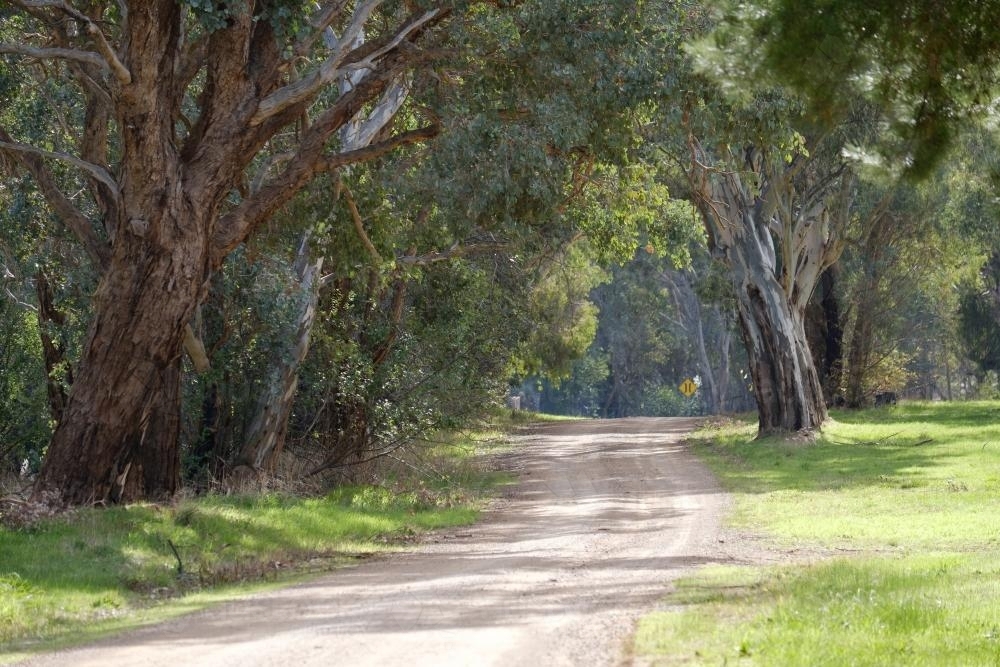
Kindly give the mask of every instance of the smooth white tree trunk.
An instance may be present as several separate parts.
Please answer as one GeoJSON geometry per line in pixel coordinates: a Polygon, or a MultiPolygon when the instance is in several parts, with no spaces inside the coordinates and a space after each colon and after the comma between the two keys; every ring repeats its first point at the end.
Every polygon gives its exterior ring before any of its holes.
{"type": "Polygon", "coordinates": [[[852,186],[850,174],[841,166],[825,173],[808,159],[800,156],[790,163],[769,158],[764,152],[751,146],[737,155],[727,153],[719,158],[709,154],[693,136],[689,142],[692,161],[689,176],[714,254],[729,268],[737,302],[740,328],[747,352],[758,411],[760,435],[817,430],[828,417],[821,385],[805,335],[805,308],[822,272],[837,259],[842,249],[852,186]],[[796,182],[806,174],[821,185],[805,190],[796,182]]]}

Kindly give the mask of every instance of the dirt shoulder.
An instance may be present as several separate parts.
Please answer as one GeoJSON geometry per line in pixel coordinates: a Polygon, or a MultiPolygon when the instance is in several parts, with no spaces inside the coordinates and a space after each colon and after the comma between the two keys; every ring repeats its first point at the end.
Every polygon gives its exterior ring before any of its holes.
{"type": "Polygon", "coordinates": [[[692,419],[636,419],[553,423],[535,427],[519,436],[520,445],[508,461],[522,481],[474,527],[436,534],[414,552],[368,562],[309,583],[244,599],[84,648],[38,657],[30,665],[311,665],[618,665],[625,661],[625,645],[636,620],[669,590],[670,581],[703,563],[733,560],[720,534],[720,519],[728,501],[706,468],[678,444],[695,423],[692,419]]]}

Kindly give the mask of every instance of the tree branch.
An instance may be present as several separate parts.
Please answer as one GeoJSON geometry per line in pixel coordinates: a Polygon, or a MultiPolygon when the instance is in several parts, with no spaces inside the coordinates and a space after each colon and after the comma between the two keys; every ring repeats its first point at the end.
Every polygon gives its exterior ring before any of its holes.
{"type": "Polygon", "coordinates": [[[250,126],[257,126],[286,109],[308,99],[318,93],[321,89],[335,80],[341,73],[339,67],[351,51],[356,40],[373,12],[382,0],[367,0],[356,7],[348,26],[339,40],[333,53],[315,70],[308,75],[277,90],[261,101],[256,112],[250,121],[250,126]]]}
{"type": "Polygon", "coordinates": [[[77,49],[49,47],[36,47],[20,44],[0,43],[0,53],[22,55],[40,60],[45,59],[56,59],[71,60],[107,69],[107,63],[98,53],[77,49]]]}
{"type": "Polygon", "coordinates": [[[341,131],[342,149],[351,150],[368,145],[388,126],[408,97],[409,93],[409,85],[406,81],[404,75],[399,75],[389,86],[365,119],[354,117],[341,131]]]}
{"type": "Polygon", "coordinates": [[[479,252],[496,250],[509,247],[509,243],[497,241],[475,243],[456,242],[447,251],[436,251],[420,255],[405,255],[396,257],[396,264],[410,266],[426,266],[445,261],[470,255],[479,252]]]}
{"type": "Polygon", "coordinates": [[[292,150],[274,154],[266,159],[251,183],[250,193],[253,194],[259,191],[264,186],[264,182],[270,170],[277,165],[283,162],[287,162],[295,157],[295,153],[292,150]]]}
{"type": "Polygon", "coordinates": [[[183,345],[186,352],[191,360],[195,370],[198,374],[202,374],[210,370],[211,365],[204,343],[195,333],[190,323],[185,325],[184,334],[183,345]]]}
{"type": "Polygon", "coordinates": [[[112,72],[122,86],[130,85],[132,79],[131,73],[120,60],[117,56],[100,29],[94,22],[88,20],[87,27],[87,31],[90,36],[94,38],[97,48],[107,62],[112,72]]]}
{"type": "Polygon", "coordinates": [[[131,74],[117,56],[98,25],[86,14],[70,6],[63,0],[16,0],[17,4],[27,9],[38,8],[51,8],[59,10],[84,24],[87,32],[93,38],[96,47],[108,67],[122,85],[127,85],[131,83],[131,74]]]}
{"type": "Polygon", "coordinates": [[[350,189],[340,183],[338,188],[343,195],[353,222],[355,230],[372,259],[375,266],[381,265],[383,261],[381,256],[371,240],[364,227],[364,223],[350,189]]]}
{"type": "Polygon", "coordinates": [[[440,132],[440,125],[435,123],[430,125],[396,135],[384,141],[372,144],[355,150],[339,153],[329,156],[317,163],[317,172],[329,172],[347,165],[376,159],[402,146],[422,142],[436,137],[440,132]]]}
{"type": "Polygon", "coordinates": [[[369,0],[358,7],[355,11],[350,24],[339,40],[335,52],[315,70],[308,75],[279,89],[261,101],[256,112],[250,121],[250,126],[256,126],[292,106],[305,101],[314,96],[324,87],[347,72],[365,69],[374,69],[376,61],[398,47],[406,39],[440,14],[438,9],[430,10],[401,28],[387,44],[373,51],[357,62],[344,65],[344,61],[350,53],[355,39],[359,36],[372,11],[380,4],[380,0],[369,0]]]}
{"type": "Polygon", "coordinates": [[[75,166],[91,175],[101,183],[108,187],[116,201],[120,201],[120,191],[117,183],[108,171],[102,167],[65,153],[46,151],[30,145],[13,141],[4,133],[0,138],[0,148],[9,152],[30,154],[59,160],[75,166]]]}
{"type": "Polygon", "coordinates": [[[31,173],[50,207],[81,243],[93,263],[102,271],[106,268],[110,260],[110,249],[96,234],[89,219],[78,210],[58,187],[54,177],[46,167],[40,156],[31,151],[17,151],[7,147],[15,144],[3,128],[0,128],[0,149],[12,154],[31,173]]]}
{"type": "Polygon", "coordinates": [[[324,6],[316,11],[309,20],[309,24],[314,28],[314,31],[304,38],[294,47],[293,51],[297,57],[305,57],[315,43],[329,27],[332,22],[337,18],[347,5],[347,0],[332,0],[324,6]]]}
{"type": "Polygon", "coordinates": [[[228,252],[241,243],[257,224],[286,203],[298,192],[301,183],[317,173],[331,172],[347,165],[375,159],[405,145],[417,143],[433,138],[440,133],[440,125],[434,124],[421,128],[402,133],[384,141],[355,150],[319,158],[311,162],[303,160],[301,154],[287,166],[282,173],[220,220],[214,243],[213,262],[220,261],[228,252]]]}

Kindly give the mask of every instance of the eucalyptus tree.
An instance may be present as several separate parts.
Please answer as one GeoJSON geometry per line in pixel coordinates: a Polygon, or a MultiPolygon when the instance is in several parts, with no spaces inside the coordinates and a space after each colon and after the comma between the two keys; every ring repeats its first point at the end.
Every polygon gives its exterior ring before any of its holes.
{"type": "MultiPolygon", "coordinates": [[[[294,397],[295,367],[302,363],[321,288],[357,298],[388,318],[385,338],[353,330],[347,337],[358,353],[343,363],[356,365],[369,352],[367,382],[383,377],[409,329],[406,320],[421,311],[412,301],[421,290],[415,288],[427,273],[483,271],[483,260],[517,268],[524,289],[514,288],[506,270],[487,272],[496,278],[499,298],[520,304],[503,312],[515,315],[527,341],[509,341],[519,369],[561,374],[571,358],[582,354],[593,334],[592,306],[585,299],[593,273],[577,249],[585,235],[603,258],[632,253],[641,229],[664,226],[658,215],[665,193],[648,185],[641,171],[629,165],[636,146],[635,126],[641,108],[658,94],[656,83],[676,60],[681,13],[669,3],[635,6],[631,3],[555,2],[523,2],[514,7],[484,5],[451,24],[441,41],[450,54],[433,74],[417,74],[394,96],[366,111],[350,141],[371,140],[406,99],[440,118],[444,135],[420,153],[376,161],[372,169],[342,171],[327,202],[331,211],[315,216],[322,226],[344,230],[333,243],[317,234],[310,243],[330,260],[318,280],[301,243],[297,271],[306,296],[288,345],[276,357],[274,381],[263,395],[246,435],[240,464],[253,469],[273,467],[294,397]],[[442,73],[453,83],[442,86],[442,73]]],[[[379,449],[361,441],[380,432],[371,408],[377,388],[344,393],[345,405],[328,404],[328,414],[343,413],[342,421],[331,427],[362,449],[379,449]]],[[[499,321],[490,328],[498,334],[512,327],[499,321]]],[[[481,344],[488,347],[495,336],[483,334],[481,344]]]]}
{"type": "Polygon", "coordinates": [[[961,351],[973,364],[980,381],[989,371],[997,371],[1000,341],[995,335],[1000,329],[1000,232],[996,223],[1000,212],[996,193],[1000,185],[1000,152],[995,128],[986,128],[964,133],[938,181],[949,191],[943,222],[969,244],[964,257],[967,273],[950,282],[958,284],[957,331],[961,351]]]}
{"type": "Polygon", "coordinates": [[[75,140],[55,146],[33,144],[0,128],[0,151],[32,174],[50,207],[74,234],[102,275],[95,299],[95,312],[67,403],[51,442],[36,486],[36,497],[58,503],[99,502],[114,498],[141,478],[144,493],[166,494],[176,489],[178,465],[179,356],[187,325],[207,288],[207,279],[223,260],[313,177],[435,135],[438,126],[432,120],[387,134],[380,142],[356,151],[337,151],[338,133],[362,108],[390,90],[393,82],[430,60],[424,45],[450,11],[442,4],[411,9],[374,0],[351,5],[284,2],[236,2],[207,6],[170,0],[135,3],[24,1],[3,8],[6,40],[0,47],[11,68],[39,68],[72,84],[61,105],[86,111],[74,127],[75,140]],[[351,71],[365,74],[349,91],[337,87],[338,78],[351,71]],[[91,210],[81,209],[69,192],[85,189],[91,210]],[[61,179],[53,164],[71,165],[77,176],[61,179]],[[355,39],[364,31],[369,38],[359,47],[355,39]]]}
{"type": "Polygon", "coordinates": [[[842,373],[843,396],[848,407],[857,408],[871,403],[874,394],[884,391],[899,391],[905,386],[906,360],[902,355],[903,339],[921,327],[908,316],[909,307],[935,265],[935,255],[942,258],[946,255],[941,236],[933,228],[934,217],[940,212],[935,202],[912,187],[900,186],[887,193],[869,185],[868,191],[880,200],[864,226],[858,232],[844,258],[844,274],[846,311],[843,324],[846,329],[846,355],[843,360],[842,373]]]}
{"type": "Polygon", "coordinates": [[[993,297],[1000,288],[1000,257],[993,255],[980,270],[978,279],[966,283],[960,296],[958,315],[958,331],[967,355],[975,365],[981,379],[989,372],[1000,373],[1000,326],[996,303],[993,297]]]}
{"type": "Polygon", "coordinates": [[[815,132],[810,140],[793,129],[789,122],[801,118],[794,101],[775,91],[761,92],[748,105],[735,108],[735,132],[715,136],[715,144],[706,146],[698,136],[694,120],[688,120],[689,177],[693,198],[703,218],[713,254],[725,263],[730,272],[758,410],[760,434],[818,429],[827,418],[825,398],[805,332],[805,311],[822,273],[837,260],[843,248],[851,216],[855,184],[852,166],[839,154],[845,138],[843,134],[815,132]]]}
{"type": "MultiPolygon", "coordinates": [[[[678,41],[671,29],[647,24],[633,3],[493,3],[238,1],[212,4],[161,0],[132,3],[15,0],[3,7],[4,35],[0,50],[7,67],[65,81],[66,95],[55,100],[56,114],[71,130],[61,142],[39,142],[0,126],[0,151],[33,175],[51,210],[74,235],[101,275],[91,324],[71,389],[38,480],[36,498],[56,503],[100,502],[123,497],[172,493],[177,483],[181,348],[199,365],[206,363],[203,347],[190,324],[223,262],[315,178],[434,137],[448,120],[439,111],[453,112],[445,154],[470,156],[462,163],[449,158],[436,163],[446,168],[410,191],[423,207],[456,223],[442,226],[459,240],[500,224],[511,233],[522,225],[568,237],[589,230],[615,242],[614,218],[591,220],[571,216],[551,203],[565,201],[595,178],[598,164],[623,159],[634,146],[627,113],[649,97],[678,41]],[[352,124],[373,108],[394,108],[367,143],[351,144],[352,124]],[[480,81],[481,98],[450,97],[448,91],[470,80],[480,81]],[[425,92],[422,103],[387,104],[411,84],[425,92]],[[488,76],[479,77],[470,65],[490,63],[488,76]]],[[[656,11],[669,18],[682,12],[668,2],[656,11]]]]}

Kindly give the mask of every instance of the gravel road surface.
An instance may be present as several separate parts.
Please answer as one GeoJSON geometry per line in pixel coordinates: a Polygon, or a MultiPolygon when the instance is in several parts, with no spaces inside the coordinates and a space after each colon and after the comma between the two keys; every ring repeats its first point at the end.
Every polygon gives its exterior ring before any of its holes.
{"type": "Polygon", "coordinates": [[[670,581],[700,564],[715,560],[720,516],[727,501],[708,471],[679,445],[679,439],[696,424],[692,419],[635,419],[549,423],[519,434],[520,448],[505,459],[522,481],[475,526],[437,533],[412,552],[371,560],[312,582],[240,600],[96,644],[34,659],[30,665],[235,666],[417,666],[488,665],[543,667],[562,665],[578,667],[629,664],[628,645],[635,621],[669,590],[670,581]]]}

